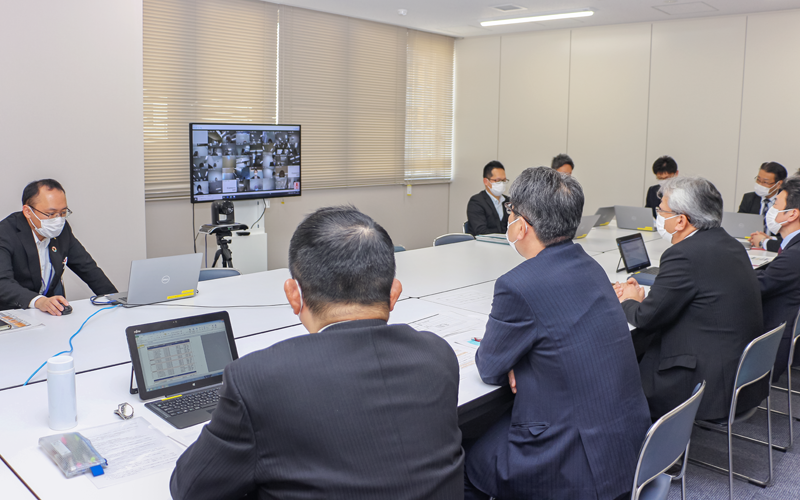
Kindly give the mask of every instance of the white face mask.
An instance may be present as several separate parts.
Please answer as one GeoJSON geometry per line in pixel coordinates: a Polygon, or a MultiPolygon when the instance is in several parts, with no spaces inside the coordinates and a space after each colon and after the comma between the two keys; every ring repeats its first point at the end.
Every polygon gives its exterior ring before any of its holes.
{"type": "Polygon", "coordinates": [[[768,211],[765,216],[765,220],[769,231],[774,234],[778,234],[783,224],[785,224],[789,221],[780,222],[776,222],[777,213],[786,212],[793,209],[781,210],[777,210],[773,205],[768,211]]]}
{"type": "Polygon", "coordinates": [[[54,238],[60,235],[65,225],[66,219],[62,217],[57,217],[50,219],[41,220],[31,208],[31,212],[39,221],[42,227],[38,228],[34,227],[36,232],[44,238],[54,238]]]}
{"type": "Polygon", "coordinates": [[[765,198],[769,194],[770,188],[761,185],[757,183],[756,182],[754,189],[756,195],[762,198],[765,198]]]}
{"type": "Polygon", "coordinates": [[[656,223],[656,228],[660,236],[665,240],[671,243],[673,235],[677,232],[677,230],[671,233],[667,232],[664,226],[665,225],[665,221],[679,216],[680,214],[668,218],[664,218],[661,214],[657,214],[656,223]]]}
{"type": "MultiPolygon", "coordinates": [[[[508,232],[507,230],[506,237],[506,238],[511,247],[521,256],[519,250],[517,250],[515,245],[518,240],[518,239],[514,241],[513,242],[509,240],[508,236],[508,232]]],[[[511,225],[517,222],[521,219],[521,216],[520,216],[512,222],[508,224],[508,225],[509,230],[511,225]]]]}
{"type": "Polygon", "coordinates": [[[497,197],[499,197],[503,194],[506,184],[506,182],[494,182],[496,183],[492,183],[490,190],[493,195],[497,197]]]}
{"type": "Polygon", "coordinates": [[[300,297],[300,308],[298,312],[298,317],[302,310],[304,305],[302,293],[302,290],[297,280],[294,280],[297,286],[300,297]]]}

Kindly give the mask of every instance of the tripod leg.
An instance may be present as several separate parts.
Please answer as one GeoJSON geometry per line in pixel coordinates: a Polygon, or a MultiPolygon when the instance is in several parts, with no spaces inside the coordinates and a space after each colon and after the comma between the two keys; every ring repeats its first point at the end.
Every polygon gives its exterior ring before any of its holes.
{"type": "MultiPolygon", "coordinates": [[[[218,260],[222,254],[222,250],[217,250],[215,254],[214,259],[212,264],[212,268],[215,267],[218,260]]],[[[224,257],[223,259],[223,268],[224,266],[224,257]]]]}

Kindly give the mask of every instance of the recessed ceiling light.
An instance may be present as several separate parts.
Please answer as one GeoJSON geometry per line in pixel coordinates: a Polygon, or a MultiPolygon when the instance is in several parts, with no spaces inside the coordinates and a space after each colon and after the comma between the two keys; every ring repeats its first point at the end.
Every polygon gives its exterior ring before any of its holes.
{"type": "Polygon", "coordinates": [[[562,19],[576,18],[592,16],[594,12],[589,10],[583,11],[559,14],[547,15],[509,19],[492,21],[485,21],[480,23],[483,27],[532,22],[537,22],[562,19]]]}

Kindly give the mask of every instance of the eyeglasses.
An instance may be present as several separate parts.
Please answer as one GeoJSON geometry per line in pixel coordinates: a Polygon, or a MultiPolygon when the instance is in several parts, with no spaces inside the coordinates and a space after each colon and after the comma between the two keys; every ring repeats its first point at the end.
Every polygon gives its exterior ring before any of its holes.
{"type": "Polygon", "coordinates": [[[757,183],[762,185],[766,187],[770,187],[775,185],[778,181],[770,182],[767,181],[763,179],[758,176],[757,175],[754,179],[757,183]]]}
{"type": "Polygon", "coordinates": [[[47,213],[41,211],[30,206],[28,207],[37,212],[43,216],[47,219],[51,219],[59,217],[66,219],[72,214],[71,210],[67,208],[59,212],[47,213]]]}
{"type": "Polygon", "coordinates": [[[487,179],[492,183],[508,183],[508,179],[496,179],[498,180],[492,179],[487,179]]]}
{"type": "Polygon", "coordinates": [[[523,215],[519,213],[514,210],[514,206],[512,202],[510,200],[509,202],[505,202],[504,204],[507,214],[511,215],[516,214],[520,216],[523,220],[533,227],[533,224],[523,215]]]}
{"type": "Polygon", "coordinates": [[[682,214],[677,212],[666,210],[664,210],[659,207],[655,207],[655,210],[657,214],[662,214],[667,213],[677,215],[682,215],[682,214]]]}

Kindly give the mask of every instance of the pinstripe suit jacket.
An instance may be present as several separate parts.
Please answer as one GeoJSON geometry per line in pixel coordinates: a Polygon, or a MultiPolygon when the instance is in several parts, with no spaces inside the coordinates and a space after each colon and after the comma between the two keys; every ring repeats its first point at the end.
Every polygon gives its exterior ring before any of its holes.
{"type": "Polygon", "coordinates": [[[333,325],[320,333],[293,338],[234,361],[225,369],[219,404],[198,439],[178,460],[170,485],[174,499],[237,499],[248,493],[260,499],[337,499],[360,500],[389,499],[463,499],[463,455],[457,419],[459,368],[455,354],[445,341],[429,332],[418,332],[406,325],[388,325],[382,320],[361,320],[333,325]]]}
{"type": "Polygon", "coordinates": [[[467,473],[472,483],[484,492],[500,498],[610,499],[630,490],[638,452],[650,423],[646,401],[641,386],[631,336],[617,298],[604,271],[580,246],[570,241],[545,248],[539,255],[522,263],[497,281],[491,313],[476,359],[481,378],[489,384],[506,384],[508,370],[515,370],[517,392],[509,420],[500,420],[496,425],[504,429],[491,429],[467,452],[467,473]]]}

